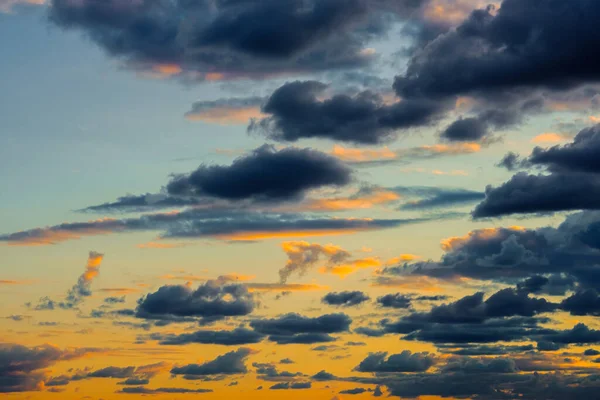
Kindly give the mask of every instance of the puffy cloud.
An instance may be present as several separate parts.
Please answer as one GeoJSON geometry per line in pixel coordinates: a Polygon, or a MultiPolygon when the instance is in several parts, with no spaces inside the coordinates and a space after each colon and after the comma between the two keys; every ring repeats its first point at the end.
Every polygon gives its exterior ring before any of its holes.
{"type": "Polygon", "coordinates": [[[317,81],[297,81],[285,84],[274,92],[264,105],[261,112],[270,116],[251,122],[248,130],[262,132],[271,139],[293,142],[303,138],[325,138],[333,140],[364,144],[376,144],[389,141],[395,138],[397,130],[432,124],[447,105],[442,103],[425,99],[405,99],[388,106],[379,95],[371,92],[362,92],[354,96],[339,94],[325,100],[319,100],[318,96],[324,92],[327,86],[317,81]]]}
{"type": "Polygon", "coordinates": [[[135,315],[139,318],[173,321],[184,320],[191,318],[199,318],[206,321],[212,321],[227,317],[242,316],[250,314],[256,306],[254,298],[244,285],[238,284],[223,285],[217,281],[208,281],[194,290],[187,286],[162,286],[156,292],[148,294],[139,300],[135,315]]]}
{"type": "Polygon", "coordinates": [[[381,373],[398,372],[422,372],[426,371],[434,365],[436,360],[434,356],[427,353],[412,353],[409,349],[397,354],[393,354],[388,357],[388,352],[373,353],[369,354],[355,369],[356,371],[363,372],[381,373]]]}
{"type": "Polygon", "coordinates": [[[328,186],[342,186],[348,184],[351,178],[351,170],[336,159],[318,151],[307,149],[285,148],[278,151],[267,144],[253,151],[250,155],[236,159],[230,166],[201,166],[195,171],[187,175],[176,176],[167,184],[167,192],[172,195],[205,196],[231,200],[253,199],[262,200],[277,200],[293,198],[301,196],[308,190],[328,186]]]}
{"type": "Polygon", "coordinates": [[[89,0],[73,3],[66,0],[51,0],[51,21],[65,29],[81,31],[112,56],[124,59],[135,68],[164,76],[181,76],[190,80],[212,81],[240,77],[258,78],[286,73],[293,73],[345,68],[364,65],[372,58],[364,52],[364,43],[387,32],[387,26],[377,14],[389,1],[368,2],[363,0],[340,1],[334,0],[234,1],[145,1],[124,5],[117,1],[99,3],[89,0]]]}
{"type": "Polygon", "coordinates": [[[50,345],[46,345],[35,347],[27,347],[22,345],[7,343],[2,343],[0,346],[0,392],[8,393],[13,392],[35,391],[43,389],[45,382],[51,380],[47,377],[45,369],[52,366],[59,361],[66,361],[80,358],[99,350],[90,348],[68,349],[62,350],[56,347],[50,345]]]}
{"type": "Polygon", "coordinates": [[[335,306],[350,307],[359,305],[371,299],[364,293],[359,291],[345,291],[343,292],[333,292],[329,293],[322,298],[322,302],[329,305],[335,306]]]}
{"type": "Polygon", "coordinates": [[[327,258],[327,263],[340,263],[350,258],[351,254],[347,251],[337,246],[331,245],[325,245],[313,244],[302,241],[300,242],[286,242],[282,243],[282,247],[288,258],[285,267],[279,271],[280,278],[282,282],[286,282],[289,277],[296,273],[302,276],[311,268],[315,266],[320,260],[322,256],[327,258]]]}
{"type": "Polygon", "coordinates": [[[243,374],[247,372],[245,361],[250,354],[252,354],[252,350],[245,348],[242,348],[219,356],[213,360],[200,364],[191,364],[172,368],[170,372],[175,375],[183,375],[184,379],[194,379],[197,377],[201,377],[215,375],[228,375],[243,374]]]}
{"type": "Polygon", "coordinates": [[[400,293],[396,293],[394,294],[390,294],[382,296],[377,298],[377,302],[380,306],[390,308],[403,309],[407,309],[411,307],[411,301],[412,301],[411,297],[400,293]]]}
{"type": "Polygon", "coordinates": [[[311,382],[281,382],[283,383],[278,383],[274,385],[269,388],[271,390],[277,390],[298,389],[309,389],[312,387],[311,382]]]}
{"type": "Polygon", "coordinates": [[[328,314],[313,318],[302,316],[298,314],[290,313],[277,318],[269,319],[254,320],[250,322],[250,326],[256,331],[265,335],[269,335],[268,339],[281,344],[302,343],[307,344],[311,343],[330,342],[336,339],[328,334],[347,332],[352,321],[346,314],[328,314]]]}

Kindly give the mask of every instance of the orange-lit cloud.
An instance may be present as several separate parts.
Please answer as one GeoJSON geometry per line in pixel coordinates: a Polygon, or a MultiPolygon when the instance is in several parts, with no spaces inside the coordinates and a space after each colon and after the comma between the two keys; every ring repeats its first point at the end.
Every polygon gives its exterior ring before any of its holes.
{"type": "Polygon", "coordinates": [[[434,170],[430,170],[423,168],[402,168],[401,171],[405,173],[422,173],[435,175],[442,176],[469,176],[468,172],[463,170],[455,170],[445,171],[436,169],[434,170]]]}
{"type": "Polygon", "coordinates": [[[218,235],[214,237],[222,240],[235,241],[255,241],[268,239],[287,238],[302,238],[326,236],[332,236],[348,234],[353,234],[364,231],[368,231],[369,227],[354,227],[352,228],[345,228],[333,229],[329,228],[325,229],[312,229],[300,230],[296,229],[292,230],[245,232],[241,232],[223,235],[218,235]]]}
{"type": "Polygon", "coordinates": [[[475,9],[480,8],[484,8],[490,4],[494,4],[497,9],[499,6],[499,2],[495,2],[488,0],[430,0],[427,4],[423,12],[425,18],[431,21],[448,25],[457,25],[466,19],[467,16],[475,9]]]}
{"type": "Polygon", "coordinates": [[[224,107],[201,110],[187,113],[185,116],[189,121],[200,121],[223,125],[228,125],[245,124],[253,118],[263,118],[266,116],[261,112],[260,107],[247,107],[239,108],[222,106],[224,107]]]}
{"type": "Polygon", "coordinates": [[[367,194],[360,196],[313,199],[309,199],[295,207],[290,207],[295,211],[342,211],[349,210],[368,209],[378,205],[382,205],[396,201],[400,199],[400,195],[394,192],[382,189],[377,189],[367,194]]]}
{"type": "MultiPolygon", "coordinates": [[[[441,240],[441,246],[443,250],[447,252],[455,250],[461,247],[466,243],[475,238],[479,239],[484,240],[490,239],[496,237],[500,232],[500,228],[483,228],[485,229],[480,229],[469,232],[467,235],[459,237],[452,237],[441,240]]],[[[523,231],[525,228],[518,226],[513,226],[506,229],[517,231],[523,231]]]]}
{"type": "Polygon", "coordinates": [[[397,158],[397,154],[386,146],[382,149],[371,150],[367,149],[361,149],[345,148],[336,144],[330,154],[342,160],[352,162],[363,162],[379,160],[389,160],[397,158]]]}
{"type": "Polygon", "coordinates": [[[337,276],[342,279],[346,277],[351,274],[363,269],[374,268],[380,267],[382,264],[380,260],[376,257],[370,257],[368,258],[359,259],[337,265],[331,265],[325,266],[320,268],[319,272],[323,274],[332,274],[337,276]]]}
{"type": "Polygon", "coordinates": [[[418,259],[422,257],[416,255],[410,254],[401,254],[400,256],[392,258],[386,261],[385,265],[393,265],[408,262],[410,262],[418,259]]]}
{"type": "Polygon", "coordinates": [[[123,228],[116,219],[110,218],[103,218],[82,223],[58,225],[54,227],[39,228],[28,231],[20,232],[10,235],[12,237],[7,242],[9,246],[36,246],[51,245],[70,240],[82,239],[83,237],[113,233],[123,228]],[[70,225],[68,229],[61,229],[66,225],[70,225]]]}
{"type": "Polygon", "coordinates": [[[558,143],[570,139],[569,135],[565,135],[560,133],[549,132],[547,133],[543,133],[534,137],[531,141],[533,143],[537,144],[558,143]]]}

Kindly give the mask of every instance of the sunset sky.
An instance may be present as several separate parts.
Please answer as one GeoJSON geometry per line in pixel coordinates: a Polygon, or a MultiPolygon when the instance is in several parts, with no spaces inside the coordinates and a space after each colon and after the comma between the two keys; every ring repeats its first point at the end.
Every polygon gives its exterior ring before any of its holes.
{"type": "Polygon", "coordinates": [[[0,338],[0,393],[6,399],[236,399],[337,400],[381,398],[420,399],[540,400],[595,399],[600,391],[600,137],[600,2],[590,0],[217,0],[0,0],[0,338]]]}

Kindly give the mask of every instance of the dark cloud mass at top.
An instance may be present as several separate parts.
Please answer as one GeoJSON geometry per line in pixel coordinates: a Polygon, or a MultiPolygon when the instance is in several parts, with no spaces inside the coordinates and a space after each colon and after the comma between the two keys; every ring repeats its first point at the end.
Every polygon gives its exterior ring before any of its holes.
{"type": "Polygon", "coordinates": [[[50,10],[50,19],[62,28],[82,31],[109,54],[127,60],[132,64],[148,68],[160,64],[178,65],[196,80],[213,79],[210,74],[221,74],[227,77],[261,77],[284,72],[305,72],[363,66],[371,60],[362,51],[366,42],[386,32],[387,28],[376,12],[384,7],[398,11],[399,7],[388,7],[393,1],[381,0],[373,2],[362,0],[295,0],[233,1],[211,0],[188,1],[184,0],[147,0],[125,3],[115,0],[102,1],[88,0],[76,2],[65,0],[52,0],[50,10]]]}

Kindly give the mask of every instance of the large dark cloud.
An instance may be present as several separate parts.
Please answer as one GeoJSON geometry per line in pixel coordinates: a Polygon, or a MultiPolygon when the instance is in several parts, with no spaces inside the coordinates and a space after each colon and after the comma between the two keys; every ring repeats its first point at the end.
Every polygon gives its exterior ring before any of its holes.
{"type": "Polygon", "coordinates": [[[340,94],[321,101],[317,96],[323,94],[327,86],[322,83],[314,81],[295,81],[284,85],[275,91],[263,106],[262,111],[270,117],[253,121],[248,128],[250,132],[261,132],[271,139],[293,142],[303,138],[321,138],[363,144],[375,144],[389,141],[395,138],[397,130],[429,125],[436,121],[443,109],[447,108],[449,104],[426,99],[404,100],[387,106],[379,95],[366,91],[353,96],[340,94]]]}
{"type": "Polygon", "coordinates": [[[351,170],[336,158],[314,150],[307,149],[287,148],[277,151],[273,147],[265,145],[255,150],[249,155],[236,159],[231,166],[202,166],[190,174],[177,176],[167,184],[167,192],[172,195],[205,196],[231,200],[253,199],[266,200],[294,198],[302,195],[305,191],[325,186],[342,186],[348,184],[351,179],[351,170]]]}
{"type": "Polygon", "coordinates": [[[600,240],[598,235],[600,231],[600,215],[595,212],[583,212],[569,216],[557,227],[543,227],[536,229],[510,228],[496,228],[475,230],[462,237],[456,237],[445,240],[443,245],[445,253],[439,261],[416,262],[406,268],[388,267],[381,272],[385,275],[402,276],[408,274],[424,275],[444,279],[462,276],[471,278],[519,284],[519,292],[544,293],[563,295],[566,291],[581,288],[599,289],[600,285],[600,240]]]}
{"type": "Polygon", "coordinates": [[[195,318],[211,321],[228,317],[242,316],[250,314],[254,309],[256,304],[253,296],[244,285],[239,284],[223,285],[218,281],[208,281],[195,289],[181,285],[160,287],[156,292],[148,294],[139,300],[135,315],[139,318],[177,321],[195,318]]]}
{"type": "Polygon", "coordinates": [[[184,378],[192,380],[198,377],[202,377],[214,375],[228,375],[243,374],[247,372],[245,361],[252,352],[249,348],[241,348],[240,349],[221,355],[214,359],[201,364],[191,364],[172,368],[171,373],[175,375],[183,375],[184,378]]]}
{"type": "Polygon", "coordinates": [[[298,314],[290,313],[277,318],[269,319],[255,320],[250,322],[250,326],[256,331],[265,335],[269,335],[269,340],[282,344],[300,343],[305,344],[324,342],[329,342],[336,339],[329,334],[334,333],[348,332],[352,319],[345,314],[340,313],[323,315],[315,318],[305,317],[298,314]]]}
{"type": "Polygon", "coordinates": [[[40,390],[46,381],[51,381],[46,375],[45,370],[60,361],[65,361],[72,360],[83,357],[88,354],[98,350],[85,348],[70,350],[64,350],[48,345],[36,347],[27,347],[22,345],[6,343],[0,344],[0,392],[4,393],[33,391],[40,390]]]}
{"type": "Polygon", "coordinates": [[[50,17],[53,22],[63,28],[82,32],[112,56],[124,59],[137,68],[149,69],[157,65],[178,65],[187,79],[207,80],[240,76],[254,78],[275,74],[306,72],[364,66],[373,58],[363,51],[368,42],[385,34],[396,15],[405,15],[421,6],[421,1],[405,6],[389,0],[368,1],[364,0],[296,0],[234,1],[212,0],[188,1],[146,0],[125,5],[115,0],[100,2],[89,0],[73,3],[67,0],[52,0],[50,7],[50,17]]]}
{"type": "Polygon", "coordinates": [[[343,292],[333,292],[329,293],[322,298],[322,302],[329,305],[347,307],[356,306],[361,304],[369,300],[369,297],[365,293],[358,291],[345,291],[343,292]]]}
{"type": "Polygon", "coordinates": [[[494,16],[493,9],[475,11],[458,27],[428,44],[423,51],[417,53],[411,61],[407,73],[396,80],[395,87],[399,93],[406,95],[442,96],[521,87],[538,87],[559,88],[597,80],[599,58],[589,56],[600,40],[594,32],[595,20],[600,14],[600,6],[594,2],[586,0],[577,0],[567,3],[554,0],[539,0],[531,2],[516,0],[504,0],[494,16]],[[570,32],[569,36],[563,35],[554,28],[556,21],[561,21],[561,26],[570,32]],[[577,38],[578,46],[572,46],[573,37],[577,38]]]}
{"type": "Polygon", "coordinates": [[[597,160],[600,153],[600,125],[584,129],[578,133],[573,142],[562,146],[556,146],[546,149],[536,147],[527,159],[519,159],[515,154],[508,154],[501,163],[510,170],[530,166],[545,167],[550,172],[536,175],[520,171],[507,182],[497,187],[489,186],[486,190],[486,198],[473,210],[474,218],[503,216],[505,215],[580,210],[597,210],[600,199],[600,165],[597,160]]]}
{"type": "MultiPolygon", "coordinates": [[[[550,110],[555,99],[573,98],[572,92],[597,82],[599,57],[587,57],[599,40],[594,31],[594,18],[600,14],[598,5],[587,0],[577,0],[568,4],[555,0],[544,0],[525,2],[518,0],[504,0],[497,11],[494,7],[474,11],[455,28],[445,32],[433,30],[435,39],[423,41],[411,54],[406,72],[395,79],[394,90],[404,100],[428,99],[443,102],[465,95],[475,99],[474,106],[442,132],[441,138],[448,140],[486,140],[497,129],[504,129],[523,122],[527,116],[550,110]],[[559,34],[553,27],[557,20],[570,33],[569,37],[559,34]],[[578,46],[572,46],[572,38],[577,38],[578,46]]],[[[588,100],[594,96],[587,93],[588,100]]]]}
{"type": "Polygon", "coordinates": [[[406,350],[398,354],[393,354],[388,356],[387,352],[373,353],[369,354],[355,369],[356,371],[363,372],[381,373],[398,372],[425,372],[435,364],[436,360],[434,356],[428,353],[413,353],[410,351],[406,350]]]}

